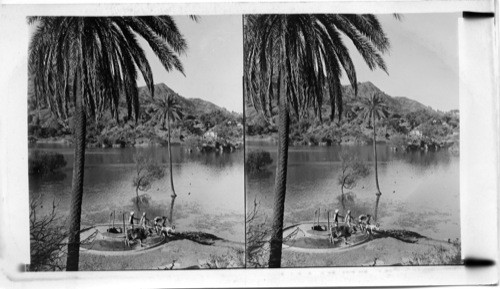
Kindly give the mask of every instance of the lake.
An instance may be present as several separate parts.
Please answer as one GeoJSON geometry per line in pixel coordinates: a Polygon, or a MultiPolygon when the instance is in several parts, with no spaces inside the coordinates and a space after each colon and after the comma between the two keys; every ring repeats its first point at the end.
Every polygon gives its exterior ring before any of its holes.
{"type": "MultiPolygon", "coordinates": [[[[177,229],[181,231],[195,230],[211,233],[223,238],[244,243],[244,158],[243,149],[233,153],[215,154],[189,153],[179,145],[172,145],[174,183],[177,195],[174,210],[174,219],[177,229]]],[[[117,223],[122,226],[122,215],[135,211],[136,216],[141,217],[132,200],[135,195],[135,188],[131,185],[135,172],[134,155],[139,152],[150,154],[152,158],[164,165],[168,165],[168,154],[167,147],[153,147],[141,148],[87,148],[86,153],[84,192],[82,210],[82,226],[110,222],[110,214],[114,209],[117,223]]],[[[58,173],[48,176],[29,176],[30,201],[39,198],[40,202],[37,212],[45,213],[52,208],[52,201],[57,202],[57,211],[61,217],[66,218],[69,210],[73,160],[73,148],[67,145],[51,144],[34,144],[29,147],[30,151],[36,149],[57,152],[64,155],[67,165],[58,173]]],[[[139,194],[146,193],[152,198],[148,205],[141,205],[141,211],[146,211],[150,220],[158,215],[168,216],[171,196],[168,168],[164,177],[160,180],[154,182],[149,190],[139,194]]]]}
{"type": "MultiPolygon", "coordinates": [[[[377,144],[379,181],[382,194],[379,207],[379,221],[382,229],[394,228],[412,230],[428,237],[443,240],[460,238],[459,156],[452,155],[449,151],[427,152],[420,151],[406,153],[393,151],[385,144],[377,144]]],[[[317,209],[321,210],[320,221],[327,221],[326,210],[343,209],[338,205],[337,198],[341,193],[337,180],[340,166],[339,150],[347,150],[356,155],[370,167],[370,175],[360,181],[352,191],[356,195],[355,202],[345,209],[351,209],[356,217],[360,213],[373,214],[376,196],[376,188],[374,175],[373,148],[370,144],[358,146],[342,146],[320,147],[297,146],[289,148],[287,184],[287,192],[285,202],[285,226],[313,220],[317,209]]],[[[246,152],[259,149],[270,151],[273,162],[265,172],[252,175],[247,178],[247,209],[251,209],[255,198],[260,203],[259,210],[270,222],[272,215],[271,209],[274,196],[274,181],[276,165],[276,145],[264,141],[246,140],[246,152]]]]}

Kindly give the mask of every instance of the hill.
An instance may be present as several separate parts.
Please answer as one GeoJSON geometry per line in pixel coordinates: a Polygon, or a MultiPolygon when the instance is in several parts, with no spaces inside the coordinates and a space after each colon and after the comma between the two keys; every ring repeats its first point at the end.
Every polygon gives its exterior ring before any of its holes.
{"type": "MultiPolygon", "coordinates": [[[[430,142],[433,147],[442,146],[445,141],[449,145],[450,138],[458,139],[459,125],[459,117],[457,111],[443,112],[437,111],[419,102],[403,96],[393,97],[384,92],[371,82],[358,83],[358,93],[356,97],[353,89],[350,85],[342,86],[344,108],[341,121],[329,121],[330,105],[326,103],[323,104],[321,112],[322,116],[321,120],[310,110],[309,116],[299,120],[292,118],[290,133],[292,143],[296,145],[329,145],[335,143],[341,144],[362,143],[372,142],[371,129],[360,117],[357,108],[360,99],[368,97],[377,93],[388,107],[389,117],[379,122],[377,133],[377,140],[392,141],[398,146],[408,147],[408,143],[426,142],[421,146],[428,147],[430,142]]],[[[275,125],[276,117],[266,121],[253,107],[248,100],[246,106],[247,136],[274,137],[277,130],[275,125]]]]}
{"type": "Polygon", "coordinates": [[[358,100],[360,98],[368,97],[375,93],[379,95],[382,99],[388,106],[390,110],[399,114],[406,114],[411,112],[415,112],[421,110],[426,110],[430,112],[435,111],[430,107],[426,106],[419,102],[408,98],[403,96],[393,97],[387,94],[381,90],[371,82],[365,82],[361,83],[358,83],[358,95],[356,99],[353,89],[350,85],[343,86],[343,94],[347,100],[348,105],[354,105],[358,100]]]}
{"type": "MultiPolygon", "coordinates": [[[[140,117],[137,122],[133,120],[128,120],[126,103],[122,100],[119,105],[118,122],[113,118],[109,112],[105,112],[99,120],[89,119],[87,129],[87,140],[89,146],[132,146],[138,144],[146,144],[150,142],[163,143],[167,131],[162,122],[157,116],[159,112],[154,99],[161,99],[170,95],[179,105],[183,114],[183,119],[173,124],[172,133],[174,142],[179,142],[190,137],[200,139],[207,131],[216,131],[220,134],[214,134],[219,142],[241,142],[237,139],[242,139],[242,115],[228,110],[200,98],[184,98],[162,82],[154,86],[154,98],[146,86],[138,88],[140,103],[140,117]]],[[[66,120],[62,121],[55,118],[48,108],[42,104],[39,109],[35,105],[32,85],[28,87],[28,134],[31,142],[40,141],[65,139],[71,141],[70,132],[71,114],[66,120]]]]}

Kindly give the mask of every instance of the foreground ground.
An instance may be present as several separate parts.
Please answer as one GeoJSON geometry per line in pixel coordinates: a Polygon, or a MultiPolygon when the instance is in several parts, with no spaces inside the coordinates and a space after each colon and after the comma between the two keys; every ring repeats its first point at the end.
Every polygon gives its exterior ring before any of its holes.
{"type": "Polygon", "coordinates": [[[239,243],[224,241],[217,241],[212,245],[204,245],[188,240],[175,240],[149,250],[120,255],[113,252],[108,253],[102,252],[98,254],[82,251],[80,255],[80,270],[84,271],[105,270],[123,270],[146,269],[184,269],[207,268],[235,268],[244,266],[244,245],[239,243]]]}
{"type": "Polygon", "coordinates": [[[291,249],[283,249],[283,256],[282,267],[286,267],[349,266],[369,266],[392,265],[429,265],[460,264],[460,246],[445,242],[424,238],[415,243],[408,243],[392,238],[387,237],[375,239],[364,244],[341,251],[331,252],[298,252],[291,249]]]}
{"type": "MultiPolygon", "coordinates": [[[[283,248],[282,267],[329,267],[408,265],[451,265],[460,263],[460,253],[459,246],[451,243],[424,238],[419,240],[415,243],[408,243],[392,238],[378,238],[358,246],[334,252],[326,250],[314,251],[297,251],[287,248],[283,248]]],[[[175,269],[222,268],[240,268],[244,266],[244,257],[243,244],[226,241],[217,241],[212,245],[204,245],[188,240],[175,240],[149,250],[118,255],[117,252],[101,252],[97,254],[89,252],[82,252],[80,258],[80,270],[88,271],[93,270],[175,269]]]]}

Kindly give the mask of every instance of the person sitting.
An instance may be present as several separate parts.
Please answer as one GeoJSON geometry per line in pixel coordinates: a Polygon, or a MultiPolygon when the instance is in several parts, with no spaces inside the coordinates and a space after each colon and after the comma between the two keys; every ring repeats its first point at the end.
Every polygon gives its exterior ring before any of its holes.
{"type": "Polygon", "coordinates": [[[372,224],[368,224],[366,227],[366,232],[371,235],[375,234],[374,233],[374,230],[379,230],[379,225],[378,223],[373,225],[372,224]]]}
{"type": "Polygon", "coordinates": [[[344,217],[340,215],[339,214],[339,210],[337,209],[335,209],[335,212],[333,216],[333,225],[334,227],[338,227],[339,219],[340,218],[344,218],[345,221],[345,217],[344,217]]]}
{"type": "Polygon", "coordinates": [[[141,227],[137,227],[137,228],[128,229],[126,233],[127,235],[125,240],[126,244],[130,247],[131,246],[131,242],[139,241],[140,245],[140,247],[143,247],[143,241],[147,239],[150,235],[149,231],[141,227]]]}
{"type": "Polygon", "coordinates": [[[159,217],[161,216],[156,216],[154,219],[154,228],[157,234],[161,234],[159,233],[161,232],[163,227],[165,226],[166,218],[165,216],[159,217]]]}
{"type": "Polygon", "coordinates": [[[163,228],[162,230],[162,234],[163,233],[168,237],[172,237],[174,232],[176,232],[175,229],[175,225],[173,225],[170,227],[168,226],[163,228]]]}
{"type": "Polygon", "coordinates": [[[134,226],[134,220],[139,220],[139,219],[134,217],[134,213],[133,210],[130,214],[129,221],[129,225],[133,230],[134,226]]]}
{"type": "Polygon", "coordinates": [[[146,231],[147,227],[146,226],[149,221],[149,220],[146,215],[146,212],[144,212],[140,220],[140,224],[146,231]]]}
{"type": "Polygon", "coordinates": [[[331,243],[333,243],[340,238],[341,238],[344,240],[344,244],[346,245],[350,244],[348,243],[348,239],[351,235],[349,228],[345,225],[341,225],[337,227],[332,227],[330,233],[329,238],[331,243]]]}
{"type": "Polygon", "coordinates": [[[371,215],[370,214],[366,215],[361,214],[358,218],[360,228],[362,232],[366,233],[367,231],[367,226],[370,225],[371,217],[371,215]]]}
{"type": "Polygon", "coordinates": [[[352,218],[351,212],[352,211],[348,210],[346,215],[344,219],[344,222],[345,224],[351,231],[356,232],[357,230],[355,226],[353,216],[352,218]]]}

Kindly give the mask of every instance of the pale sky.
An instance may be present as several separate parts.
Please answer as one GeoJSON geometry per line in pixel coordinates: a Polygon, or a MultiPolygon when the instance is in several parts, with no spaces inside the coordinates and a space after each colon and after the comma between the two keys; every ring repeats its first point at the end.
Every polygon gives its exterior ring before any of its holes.
{"type": "Polygon", "coordinates": [[[398,21],[391,15],[377,15],[391,43],[390,54],[384,56],[388,69],[389,75],[380,70],[371,72],[350,42],[349,47],[356,67],[359,81],[370,81],[386,93],[392,96],[404,96],[418,101],[435,109],[447,111],[451,109],[458,109],[459,105],[458,48],[458,20],[461,14],[404,14],[402,21],[398,21]]]}
{"type": "MultiPolygon", "coordinates": [[[[391,52],[384,56],[388,67],[389,76],[380,70],[370,71],[350,41],[346,40],[356,67],[359,82],[370,81],[390,96],[404,96],[418,101],[433,108],[445,111],[458,108],[458,91],[459,87],[458,72],[458,20],[461,14],[455,13],[446,14],[404,14],[402,21],[398,21],[391,15],[377,15],[391,42],[391,52]]],[[[242,90],[243,50],[242,39],[242,15],[219,15],[215,16],[201,16],[197,23],[186,16],[174,16],[179,28],[187,40],[189,48],[186,54],[181,57],[184,66],[186,77],[176,71],[167,73],[146,42],[139,37],[141,45],[145,50],[153,70],[154,83],[164,83],[184,97],[205,99],[231,111],[242,112],[243,101],[242,90]]],[[[141,75],[138,79],[138,85],[143,86],[144,82],[141,75]]],[[[342,83],[349,84],[345,78],[342,83]]]]}
{"type": "MultiPolygon", "coordinates": [[[[179,29],[186,39],[189,47],[186,55],[181,58],[184,68],[185,77],[177,71],[167,73],[146,42],[141,39],[141,44],[145,49],[153,71],[154,83],[162,82],[184,97],[191,98],[200,98],[214,103],[231,111],[243,112],[242,76],[243,68],[243,48],[242,15],[229,16],[201,16],[197,23],[186,16],[174,17],[179,29]]],[[[145,81],[139,76],[138,85],[143,86],[145,81]]]]}
{"type": "MultiPolygon", "coordinates": [[[[418,101],[433,108],[445,111],[458,108],[458,18],[461,14],[404,14],[402,21],[398,21],[391,15],[378,15],[384,29],[391,42],[391,52],[384,56],[388,67],[389,76],[382,71],[370,71],[350,42],[346,40],[358,73],[358,81],[370,81],[382,90],[392,96],[404,96],[418,101]]],[[[201,16],[197,23],[184,16],[174,17],[180,29],[188,41],[189,49],[186,55],[181,58],[184,65],[186,77],[177,72],[166,73],[148,46],[144,45],[151,60],[155,83],[163,82],[184,97],[205,99],[233,111],[242,112],[242,31],[241,15],[232,16],[201,16]]],[[[145,85],[141,77],[138,85],[145,85]]]]}

